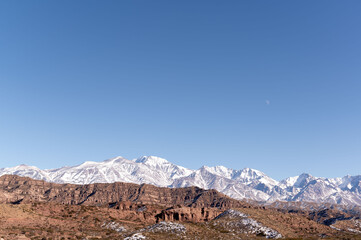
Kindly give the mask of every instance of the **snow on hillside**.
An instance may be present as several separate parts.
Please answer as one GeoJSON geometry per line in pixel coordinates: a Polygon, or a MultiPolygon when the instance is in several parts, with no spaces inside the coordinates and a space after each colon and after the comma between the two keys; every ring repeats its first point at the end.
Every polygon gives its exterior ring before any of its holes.
{"type": "Polygon", "coordinates": [[[80,184],[99,183],[125,182],[141,184],[145,183],[163,187],[180,187],[195,186],[206,189],[215,189],[235,199],[245,199],[271,203],[278,200],[285,201],[294,201],[342,204],[347,205],[361,205],[361,175],[357,176],[346,176],[342,178],[321,178],[312,176],[306,173],[294,177],[290,177],[279,182],[271,178],[262,172],[254,169],[247,168],[240,170],[236,170],[220,166],[212,167],[204,166],[197,170],[192,170],[173,164],[165,159],[153,156],[144,156],[137,159],[129,160],[119,156],[102,162],[85,162],[77,166],[46,170],[42,170],[36,167],[24,165],[0,169],[0,175],[13,174],[51,182],[80,184]]]}

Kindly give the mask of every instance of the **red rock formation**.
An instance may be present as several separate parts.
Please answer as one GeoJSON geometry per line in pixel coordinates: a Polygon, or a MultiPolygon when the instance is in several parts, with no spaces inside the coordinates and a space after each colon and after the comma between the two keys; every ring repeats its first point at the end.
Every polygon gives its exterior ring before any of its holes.
{"type": "Polygon", "coordinates": [[[243,207],[249,204],[229,198],[225,195],[214,190],[205,190],[197,187],[177,188],[165,188],[144,184],[140,185],[129,183],[100,183],[84,185],[64,184],[49,183],[44,181],[11,175],[5,175],[0,177],[0,203],[11,203],[16,204],[20,203],[43,202],[51,202],[63,204],[78,205],[103,206],[114,205],[121,202],[130,202],[138,204],[153,204],[170,207],[177,205],[201,208],[214,208],[225,209],[239,207],[243,207]]]}
{"type": "Polygon", "coordinates": [[[209,221],[213,219],[221,213],[223,211],[216,208],[197,208],[183,207],[179,206],[177,207],[171,208],[164,210],[156,216],[157,222],[162,221],[171,221],[192,222],[200,222],[209,221]]]}

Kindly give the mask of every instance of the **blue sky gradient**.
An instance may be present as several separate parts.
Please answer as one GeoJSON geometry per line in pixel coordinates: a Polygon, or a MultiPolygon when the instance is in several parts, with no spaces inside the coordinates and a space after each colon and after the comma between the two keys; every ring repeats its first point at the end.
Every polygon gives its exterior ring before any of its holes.
{"type": "Polygon", "coordinates": [[[247,167],[258,169],[276,179],[307,172],[316,176],[331,177],[360,174],[361,158],[361,1],[351,1],[150,1],[9,1],[0,1],[0,167],[9,167],[24,163],[42,168],[52,168],[79,164],[85,161],[99,161],[119,155],[132,159],[144,155],[154,155],[165,158],[174,163],[193,169],[206,165],[210,166],[221,165],[236,169],[247,167]]]}

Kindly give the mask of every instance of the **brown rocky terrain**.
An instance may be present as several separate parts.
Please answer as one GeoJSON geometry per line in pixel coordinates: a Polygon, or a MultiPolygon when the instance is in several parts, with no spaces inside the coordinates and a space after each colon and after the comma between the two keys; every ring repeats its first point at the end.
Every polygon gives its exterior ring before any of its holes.
{"type": "Polygon", "coordinates": [[[194,187],[174,189],[168,188],[161,188],[150,185],[140,185],[124,183],[77,185],[69,184],[56,184],[17,176],[7,175],[0,177],[0,238],[7,239],[139,239],[143,237],[149,239],[262,239],[266,237],[282,237],[288,239],[361,239],[361,226],[359,217],[351,212],[344,212],[333,209],[314,210],[278,208],[255,205],[232,199],[214,190],[206,190],[194,187]]]}
{"type": "Polygon", "coordinates": [[[113,206],[120,202],[130,202],[138,204],[155,204],[165,206],[171,206],[178,205],[199,208],[208,207],[224,209],[247,206],[250,205],[233,199],[215,190],[205,190],[197,187],[179,188],[163,188],[145,184],[140,185],[129,183],[98,183],[85,185],[63,184],[50,183],[43,181],[12,175],[5,175],[0,177],[0,203],[10,203],[15,204],[19,203],[48,202],[63,204],[78,205],[101,206],[108,205],[113,206]]]}

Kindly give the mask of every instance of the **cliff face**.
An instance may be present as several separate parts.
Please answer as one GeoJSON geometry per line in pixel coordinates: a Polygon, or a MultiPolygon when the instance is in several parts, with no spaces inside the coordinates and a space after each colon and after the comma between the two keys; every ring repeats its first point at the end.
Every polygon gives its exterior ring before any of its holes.
{"type": "Polygon", "coordinates": [[[64,184],[49,183],[44,181],[11,175],[5,175],[0,178],[0,203],[11,203],[16,204],[20,203],[43,202],[50,202],[62,204],[96,206],[111,206],[121,202],[130,202],[138,204],[153,204],[167,206],[172,206],[176,205],[200,208],[208,207],[224,209],[247,206],[247,204],[230,198],[214,190],[206,190],[195,187],[181,188],[163,188],[145,184],[140,185],[129,183],[100,183],[84,185],[64,184]]]}
{"type": "Polygon", "coordinates": [[[222,210],[217,209],[213,208],[201,208],[179,207],[173,207],[175,208],[171,208],[163,210],[158,214],[155,217],[157,222],[162,221],[171,221],[192,222],[202,222],[211,220],[218,216],[218,215],[222,213],[222,210]]]}

